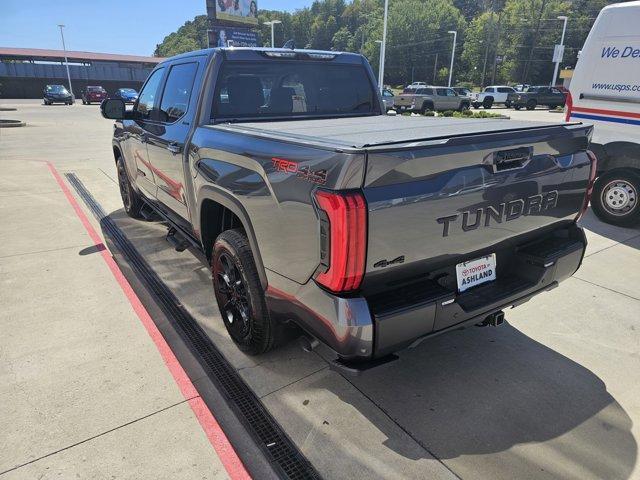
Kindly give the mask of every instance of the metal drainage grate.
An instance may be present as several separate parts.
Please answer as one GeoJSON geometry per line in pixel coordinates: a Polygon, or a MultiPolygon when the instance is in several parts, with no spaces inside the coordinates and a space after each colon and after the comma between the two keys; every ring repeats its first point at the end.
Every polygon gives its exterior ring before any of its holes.
{"type": "Polygon", "coordinates": [[[276,466],[283,478],[296,479],[320,479],[319,475],[313,467],[276,422],[253,392],[207,336],[195,320],[147,263],[134,246],[115,223],[104,211],[100,205],[74,173],[67,173],[65,176],[92,213],[100,223],[105,233],[123,255],[127,262],[157,302],[165,314],[177,328],[180,335],[195,354],[211,381],[216,384],[272,464],[276,466]]]}

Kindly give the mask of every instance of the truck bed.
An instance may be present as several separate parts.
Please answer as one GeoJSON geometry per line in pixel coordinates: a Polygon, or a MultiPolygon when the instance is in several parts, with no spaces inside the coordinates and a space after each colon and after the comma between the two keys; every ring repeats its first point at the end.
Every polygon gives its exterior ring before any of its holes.
{"type": "Polygon", "coordinates": [[[557,127],[559,123],[551,123],[516,121],[504,119],[468,119],[445,117],[425,117],[385,116],[379,116],[285,121],[249,122],[226,124],[218,124],[212,127],[270,139],[279,138],[291,142],[298,142],[339,149],[361,149],[412,142],[425,141],[487,133],[493,133],[536,128],[557,127]]]}

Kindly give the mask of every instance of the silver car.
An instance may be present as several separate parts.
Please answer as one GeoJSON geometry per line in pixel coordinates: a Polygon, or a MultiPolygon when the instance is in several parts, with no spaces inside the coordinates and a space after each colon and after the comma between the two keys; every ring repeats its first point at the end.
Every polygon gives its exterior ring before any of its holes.
{"type": "Polygon", "coordinates": [[[384,106],[387,111],[393,109],[395,104],[395,97],[393,91],[389,89],[384,89],[382,92],[382,98],[384,105],[384,106]]]}

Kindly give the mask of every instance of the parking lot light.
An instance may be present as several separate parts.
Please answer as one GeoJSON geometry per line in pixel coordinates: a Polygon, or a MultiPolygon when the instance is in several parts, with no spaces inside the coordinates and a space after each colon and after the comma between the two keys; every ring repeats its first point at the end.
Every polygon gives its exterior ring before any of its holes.
{"type": "Polygon", "coordinates": [[[279,20],[273,20],[269,21],[263,22],[264,25],[270,25],[271,27],[271,48],[274,48],[274,28],[275,24],[278,24],[283,23],[279,20]]]}
{"type": "Polygon", "coordinates": [[[63,49],[64,53],[66,70],[68,80],[69,88],[69,92],[70,90],[72,100],[75,98],[73,92],[70,76],[69,68],[65,42],[64,38],[63,29],[66,26],[63,24],[57,24],[60,29],[61,36],[63,49]]]}
{"type": "MultiPolygon", "coordinates": [[[[560,44],[561,49],[563,48],[568,18],[567,16],[558,16],[556,19],[563,20],[563,26],[560,44]]],[[[550,86],[553,87],[556,81],[558,73],[560,61],[561,60],[559,55],[556,59],[553,77],[550,86]]]]}
{"type": "Polygon", "coordinates": [[[452,51],[450,68],[449,72],[448,87],[451,87],[452,79],[452,75],[454,63],[455,54],[457,37],[457,31],[448,31],[449,34],[453,34],[453,44],[452,51]]]}
{"type": "Polygon", "coordinates": [[[387,32],[388,10],[388,0],[385,0],[384,8],[383,31],[383,35],[380,52],[379,80],[378,80],[380,92],[382,92],[384,88],[384,74],[385,62],[386,46],[387,32]]]}

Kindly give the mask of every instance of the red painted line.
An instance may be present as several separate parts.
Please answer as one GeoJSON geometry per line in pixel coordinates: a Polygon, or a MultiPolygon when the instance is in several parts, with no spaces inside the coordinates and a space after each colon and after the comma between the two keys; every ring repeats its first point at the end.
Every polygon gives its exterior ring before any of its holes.
{"type": "Polygon", "coordinates": [[[615,110],[599,109],[580,107],[573,106],[571,110],[573,112],[589,113],[606,115],[621,116],[629,117],[634,118],[640,118],[640,113],[619,111],[615,110]]]}
{"type": "Polygon", "coordinates": [[[46,162],[49,169],[95,245],[99,249],[103,259],[114,276],[141,322],[156,346],[164,362],[191,408],[231,479],[236,480],[251,479],[242,462],[237,455],[225,434],[210,410],[199,395],[195,387],[180,364],[175,355],[156,326],[148,312],[121,271],[105,245],[56,169],[50,162],[46,162]]]}

